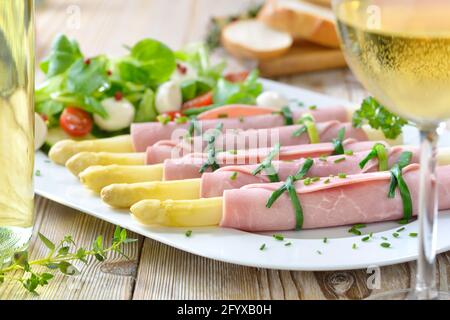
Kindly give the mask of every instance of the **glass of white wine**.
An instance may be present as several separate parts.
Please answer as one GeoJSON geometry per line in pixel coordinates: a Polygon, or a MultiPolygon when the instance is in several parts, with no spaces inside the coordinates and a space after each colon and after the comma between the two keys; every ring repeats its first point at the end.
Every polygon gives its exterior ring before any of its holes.
{"type": "Polygon", "coordinates": [[[435,273],[435,254],[437,211],[437,197],[435,168],[436,164],[436,146],[441,125],[450,118],[450,0],[334,0],[333,7],[337,18],[338,30],[342,47],[348,63],[355,75],[372,94],[391,111],[415,123],[420,130],[421,142],[420,184],[419,195],[419,244],[418,271],[415,289],[386,293],[380,298],[391,299],[448,299],[448,293],[440,293],[436,290],[435,273]]]}
{"type": "Polygon", "coordinates": [[[8,263],[15,252],[26,249],[32,233],[33,219],[33,197],[34,131],[34,107],[33,103],[34,87],[34,5],[33,0],[0,0],[0,265],[8,263]]]}

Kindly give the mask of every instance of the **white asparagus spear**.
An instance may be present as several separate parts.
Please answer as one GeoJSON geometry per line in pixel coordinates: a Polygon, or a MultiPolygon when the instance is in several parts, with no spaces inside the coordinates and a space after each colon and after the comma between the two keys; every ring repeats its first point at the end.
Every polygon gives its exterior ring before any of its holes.
{"type": "Polygon", "coordinates": [[[111,206],[119,208],[129,208],[134,204],[144,199],[149,199],[166,200],[170,199],[175,200],[180,200],[199,199],[201,179],[187,179],[185,180],[163,181],[157,181],[140,183],[126,184],[115,184],[107,186],[101,190],[101,197],[104,202],[111,206]]]}
{"type": "Polygon", "coordinates": [[[145,153],[122,153],[100,152],[80,152],[71,157],[65,164],[71,173],[78,177],[79,173],[91,166],[103,166],[115,164],[120,165],[145,165],[145,153]]]}
{"type": "Polygon", "coordinates": [[[132,183],[154,181],[161,181],[163,171],[162,164],[156,164],[158,165],[144,166],[122,166],[118,165],[100,166],[95,166],[87,168],[79,174],[79,178],[84,185],[96,193],[100,193],[101,189],[114,183],[121,183],[130,182],[132,183]],[[128,169],[133,168],[133,171],[128,169]]]}
{"type": "Polygon", "coordinates": [[[167,200],[163,201],[157,200],[144,200],[137,203],[130,208],[132,216],[140,222],[146,225],[158,225],[174,227],[209,226],[214,226],[219,224],[222,216],[222,197],[210,198],[191,200],[167,200]]]}
{"type": "Polygon", "coordinates": [[[91,140],[76,141],[72,140],[63,140],[58,142],[50,149],[49,156],[52,161],[58,164],[64,165],[69,158],[78,153],[86,151],[91,152],[101,152],[124,153],[134,152],[131,137],[130,135],[123,135],[110,138],[91,140]]]}

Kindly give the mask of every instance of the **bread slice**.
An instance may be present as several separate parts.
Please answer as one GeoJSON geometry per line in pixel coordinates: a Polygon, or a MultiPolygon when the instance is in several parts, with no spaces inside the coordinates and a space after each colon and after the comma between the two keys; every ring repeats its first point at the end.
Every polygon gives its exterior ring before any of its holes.
{"type": "Polygon", "coordinates": [[[234,22],[226,26],[222,32],[222,44],[230,53],[238,57],[249,58],[260,60],[268,59],[280,56],[287,52],[293,43],[293,39],[289,33],[284,32],[272,29],[262,22],[255,19],[247,19],[234,22]]]}
{"type": "Polygon", "coordinates": [[[328,8],[305,1],[295,0],[268,0],[258,15],[258,19],[271,27],[281,31],[287,32],[292,35],[295,39],[302,39],[325,46],[335,48],[339,48],[339,41],[336,30],[335,25],[333,12],[328,8]]]}

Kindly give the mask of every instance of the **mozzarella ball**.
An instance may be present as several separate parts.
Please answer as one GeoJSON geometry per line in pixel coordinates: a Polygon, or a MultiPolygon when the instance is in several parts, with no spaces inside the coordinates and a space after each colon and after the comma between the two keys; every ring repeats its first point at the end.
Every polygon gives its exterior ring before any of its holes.
{"type": "Polygon", "coordinates": [[[105,119],[100,116],[94,113],[94,121],[98,127],[106,131],[115,131],[119,130],[124,129],[130,126],[133,121],[135,114],[135,108],[128,100],[124,99],[110,98],[104,99],[101,103],[108,115],[105,119]]]}
{"type": "Polygon", "coordinates": [[[177,82],[170,80],[160,85],[156,93],[155,102],[155,107],[159,114],[176,111],[180,111],[182,104],[182,94],[180,86],[177,82]]]}
{"type": "Polygon", "coordinates": [[[262,93],[256,98],[256,102],[258,106],[265,107],[271,107],[279,109],[283,108],[284,106],[288,106],[289,102],[289,101],[280,94],[278,92],[270,91],[266,91],[262,93]]]}

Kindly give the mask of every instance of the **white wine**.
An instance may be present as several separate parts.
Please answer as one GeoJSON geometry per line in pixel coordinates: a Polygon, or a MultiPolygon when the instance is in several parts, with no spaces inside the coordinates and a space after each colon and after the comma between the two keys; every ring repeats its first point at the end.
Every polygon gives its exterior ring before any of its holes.
{"type": "Polygon", "coordinates": [[[348,62],[355,74],[372,94],[392,111],[420,125],[433,125],[450,117],[450,0],[415,0],[413,6],[408,6],[400,1],[380,0],[351,0],[339,3],[336,9],[339,31],[348,62]]]}
{"type": "Polygon", "coordinates": [[[23,249],[27,244],[29,240],[33,223],[33,200],[34,196],[33,183],[34,146],[33,140],[34,130],[34,109],[33,105],[34,83],[34,35],[33,0],[0,0],[0,264],[9,258],[14,251],[23,249]]]}

